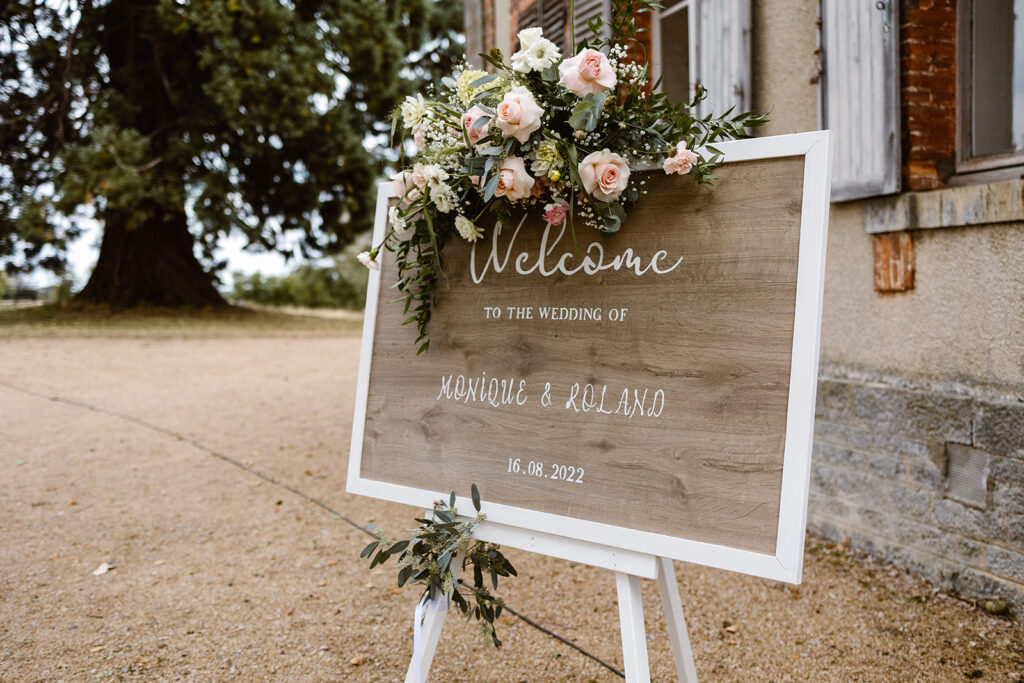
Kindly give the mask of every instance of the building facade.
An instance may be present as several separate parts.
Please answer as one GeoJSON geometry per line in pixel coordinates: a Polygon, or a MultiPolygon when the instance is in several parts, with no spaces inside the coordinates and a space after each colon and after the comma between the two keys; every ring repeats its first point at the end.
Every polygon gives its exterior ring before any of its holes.
{"type": "MultiPolygon", "coordinates": [[[[946,589],[972,599],[1003,598],[1018,616],[1024,613],[1024,180],[1024,8],[1018,0],[663,0],[664,9],[640,18],[649,29],[635,53],[649,56],[666,92],[682,101],[699,81],[711,91],[703,111],[722,112],[730,106],[769,112],[772,121],[757,134],[773,135],[828,128],[834,132],[833,201],[830,217],[809,529],[905,567],[946,589]]],[[[589,19],[610,16],[610,0],[576,0],[572,18],[568,0],[466,0],[467,53],[497,48],[510,55],[520,27],[539,25],[566,46],[586,32],[589,19]]]]}

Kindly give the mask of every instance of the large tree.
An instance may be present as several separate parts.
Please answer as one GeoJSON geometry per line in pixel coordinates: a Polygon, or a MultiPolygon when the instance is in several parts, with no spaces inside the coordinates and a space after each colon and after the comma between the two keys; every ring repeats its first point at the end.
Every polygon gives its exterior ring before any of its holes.
{"type": "Polygon", "coordinates": [[[451,66],[462,16],[461,3],[433,0],[0,0],[0,258],[12,272],[41,266],[60,272],[67,243],[80,234],[83,219],[96,219],[104,225],[99,261],[79,297],[120,307],[142,304],[206,305],[223,303],[213,283],[213,251],[220,239],[235,230],[268,250],[294,241],[304,255],[336,251],[372,221],[373,187],[383,163],[373,141],[389,132],[388,116],[401,97],[428,77],[451,66]]]}

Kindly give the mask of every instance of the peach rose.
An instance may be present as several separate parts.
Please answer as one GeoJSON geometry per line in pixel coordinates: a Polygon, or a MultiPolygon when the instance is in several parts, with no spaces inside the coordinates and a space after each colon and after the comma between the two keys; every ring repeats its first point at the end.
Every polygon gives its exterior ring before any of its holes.
{"type": "Polygon", "coordinates": [[[489,123],[479,127],[474,128],[474,123],[481,117],[488,117],[490,116],[477,105],[475,105],[462,116],[462,124],[466,132],[470,145],[475,145],[481,138],[486,137],[489,127],[489,123]]]}
{"type": "Polygon", "coordinates": [[[616,75],[607,58],[604,54],[596,50],[587,48],[580,51],[576,56],[565,60],[558,66],[561,76],[559,84],[566,88],[581,98],[588,94],[603,92],[614,86],[617,81],[616,75]]]}
{"type": "Polygon", "coordinates": [[[685,141],[680,141],[677,145],[676,154],[665,159],[663,164],[663,168],[666,174],[670,174],[674,173],[682,175],[689,173],[693,166],[698,160],[698,156],[693,152],[687,149],[685,141]]]}
{"type": "Polygon", "coordinates": [[[400,200],[403,205],[415,202],[422,197],[422,192],[416,185],[413,180],[413,174],[404,171],[392,176],[392,188],[393,192],[400,200]]]}
{"type": "Polygon", "coordinates": [[[626,159],[606,149],[599,152],[594,152],[585,157],[578,166],[578,171],[584,187],[588,193],[601,201],[610,202],[618,198],[627,185],[630,173],[626,159]]]}
{"type": "Polygon", "coordinates": [[[540,128],[543,111],[537,104],[531,92],[524,86],[519,86],[506,93],[502,101],[497,107],[495,120],[504,137],[514,137],[521,143],[525,143],[533,132],[540,128]]]}
{"type": "Polygon", "coordinates": [[[515,156],[509,156],[504,161],[498,171],[499,179],[495,195],[504,196],[511,200],[525,199],[530,196],[535,181],[526,171],[523,158],[515,156]]]}
{"type": "Polygon", "coordinates": [[[415,163],[409,176],[414,186],[422,191],[426,188],[427,182],[426,176],[423,170],[423,165],[420,163],[415,163]]]}

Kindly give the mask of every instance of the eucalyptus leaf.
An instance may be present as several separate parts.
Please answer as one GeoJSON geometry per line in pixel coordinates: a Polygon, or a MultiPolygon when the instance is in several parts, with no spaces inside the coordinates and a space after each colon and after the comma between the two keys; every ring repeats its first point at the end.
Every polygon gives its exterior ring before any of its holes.
{"type": "Polygon", "coordinates": [[[481,77],[475,80],[469,84],[468,88],[476,88],[487,84],[492,82],[497,79],[500,75],[492,73],[481,77]]]}
{"type": "Polygon", "coordinates": [[[489,201],[494,195],[497,189],[499,179],[499,175],[493,175],[487,182],[484,188],[484,200],[489,201]]]}

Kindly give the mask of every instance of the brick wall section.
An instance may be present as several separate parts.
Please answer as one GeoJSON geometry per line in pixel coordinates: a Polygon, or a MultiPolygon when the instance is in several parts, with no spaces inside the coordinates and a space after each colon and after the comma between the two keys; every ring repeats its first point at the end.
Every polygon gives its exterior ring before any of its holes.
{"type": "Polygon", "coordinates": [[[966,395],[963,387],[906,387],[885,378],[847,379],[825,371],[819,383],[808,528],[840,543],[849,537],[852,546],[904,567],[943,588],[971,598],[1003,597],[1017,616],[1024,615],[1024,403],[966,395]],[[946,496],[946,441],[969,445],[991,453],[987,501],[984,510],[967,506],[946,496]]]}
{"type": "Polygon", "coordinates": [[[638,14],[634,16],[634,20],[639,28],[642,29],[638,34],[634,42],[630,43],[627,54],[627,58],[635,63],[641,64],[650,60],[652,56],[652,46],[651,25],[653,13],[648,12],[638,14]]]}
{"type": "Polygon", "coordinates": [[[956,27],[957,11],[954,0],[902,0],[901,9],[900,46],[901,125],[903,164],[903,188],[909,190],[924,190],[944,188],[950,175],[955,171],[956,101],[956,27]]]}

